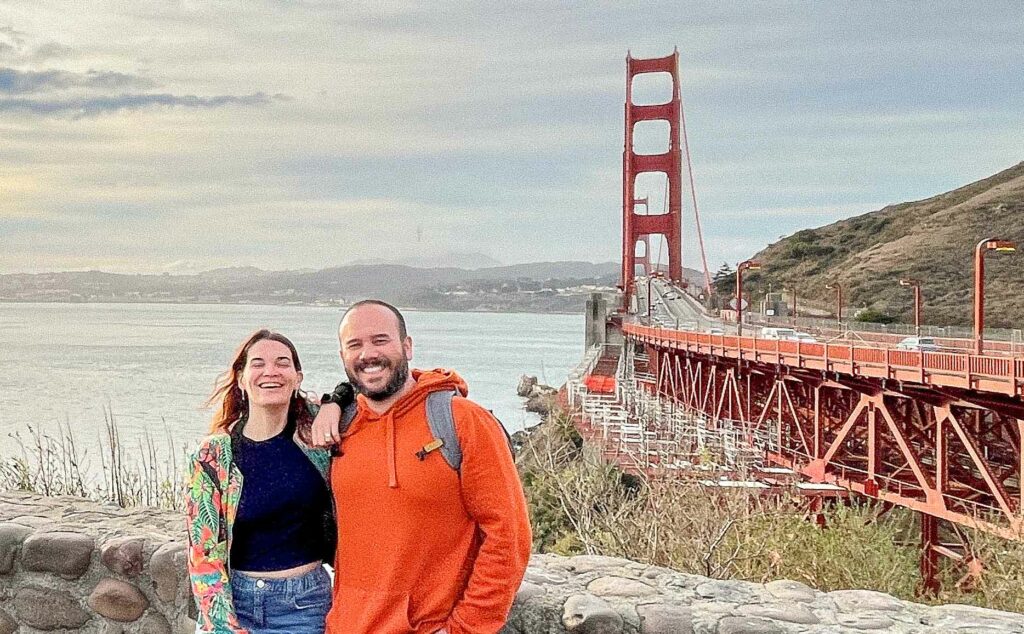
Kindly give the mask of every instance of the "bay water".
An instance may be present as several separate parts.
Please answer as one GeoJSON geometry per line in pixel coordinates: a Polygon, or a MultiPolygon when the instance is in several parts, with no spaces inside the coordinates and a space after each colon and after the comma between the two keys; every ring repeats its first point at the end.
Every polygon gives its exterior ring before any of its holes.
{"type": "MultiPolygon", "coordinates": [[[[123,447],[140,447],[147,433],[159,449],[176,450],[193,445],[206,432],[212,412],[201,407],[217,376],[228,368],[234,349],[253,331],[264,326],[287,335],[297,346],[304,371],[303,389],[317,393],[331,390],[344,375],[339,357],[336,331],[342,310],[336,307],[227,305],[0,303],[0,455],[18,455],[31,427],[57,435],[59,425],[69,428],[80,451],[95,455],[106,437],[106,419],[114,418],[123,447]]],[[[525,412],[515,390],[521,373],[538,376],[542,383],[559,386],[583,354],[583,315],[460,313],[404,311],[414,344],[412,368],[453,368],[469,383],[469,397],[495,412],[510,433],[536,423],[538,416],[525,412]]]]}

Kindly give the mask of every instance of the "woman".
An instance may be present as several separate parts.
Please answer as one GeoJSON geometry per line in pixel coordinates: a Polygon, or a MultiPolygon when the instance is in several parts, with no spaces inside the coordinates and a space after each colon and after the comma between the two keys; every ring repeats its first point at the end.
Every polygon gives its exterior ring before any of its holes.
{"type": "Polygon", "coordinates": [[[331,495],[328,489],[329,451],[311,448],[309,434],[314,412],[299,389],[303,376],[296,348],[284,335],[261,329],[242,342],[228,371],[220,377],[207,404],[219,405],[210,433],[191,457],[191,472],[186,495],[189,540],[188,564],[192,589],[198,608],[197,631],[251,633],[322,632],[331,601],[330,578],[321,564],[332,561],[336,535],[331,495]]]}

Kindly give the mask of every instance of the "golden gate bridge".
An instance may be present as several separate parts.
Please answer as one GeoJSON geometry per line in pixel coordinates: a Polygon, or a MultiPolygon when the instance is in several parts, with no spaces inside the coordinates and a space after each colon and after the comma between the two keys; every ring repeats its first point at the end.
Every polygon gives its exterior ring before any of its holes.
{"type": "MultiPolygon", "coordinates": [[[[960,561],[976,574],[982,565],[973,559],[964,526],[1017,540],[1022,536],[1024,404],[1024,357],[1008,342],[984,342],[983,261],[989,251],[1013,251],[1015,244],[993,238],[979,242],[975,258],[975,326],[973,339],[944,339],[940,350],[896,348],[897,336],[878,334],[843,338],[841,311],[832,342],[760,336],[743,311],[742,273],[759,266],[751,260],[738,265],[733,319],[725,322],[709,313],[682,277],[681,169],[684,148],[692,193],[693,186],[679,85],[678,51],[664,58],[626,59],[625,142],[623,164],[622,304],[613,307],[595,296],[587,307],[588,354],[567,382],[567,396],[585,439],[600,446],[605,458],[654,477],[695,477],[713,486],[740,486],[768,490],[791,488],[808,497],[811,509],[820,509],[825,498],[860,495],[919,515],[922,590],[938,590],[940,556],[960,561]],[[632,104],[633,78],[645,73],[667,73],[672,79],[672,98],[664,104],[632,104]],[[659,120],[668,122],[668,151],[657,154],[637,154],[633,148],[636,123],[659,120]],[[665,211],[651,214],[648,198],[635,195],[638,174],[662,172],[667,179],[665,211]],[[667,248],[667,269],[650,252],[651,236],[658,236],[667,248]]],[[[704,268],[705,292],[711,293],[695,195],[693,205],[704,268]]]]}

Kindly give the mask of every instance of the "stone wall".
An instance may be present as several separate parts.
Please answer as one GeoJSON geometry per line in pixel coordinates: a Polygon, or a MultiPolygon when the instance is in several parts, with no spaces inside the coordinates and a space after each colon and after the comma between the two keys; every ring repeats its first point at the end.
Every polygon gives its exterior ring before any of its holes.
{"type": "MultiPolygon", "coordinates": [[[[777,581],[766,584],[714,580],[609,557],[534,555],[504,634],[558,634],[570,631],[585,634],[725,634],[789,632],[1024,633],[1024,616],[957,605],[929,607],[863,589],[821,593],[795,581],[777,581]]],[[[180,515],[146,509],[127,510],[74,498],[51,498],[19,493],[0,493],[0,634],[58,631],[121,633],[191,633],[195,626],[185,571],[184,550],[184,522],[180,515]]]]}
{"type": "Polygon", "coordinates": [[[111,504],[99,504],[77,498],[47,497],[17,493],[1,493],[0,498],[0,633],[50,631],[164,634],[174,632],[193,632],[195,625],[189,614],[193,610],[185,573],[184,520],[180,514],[144,509],[123,509],[111,504]]]}

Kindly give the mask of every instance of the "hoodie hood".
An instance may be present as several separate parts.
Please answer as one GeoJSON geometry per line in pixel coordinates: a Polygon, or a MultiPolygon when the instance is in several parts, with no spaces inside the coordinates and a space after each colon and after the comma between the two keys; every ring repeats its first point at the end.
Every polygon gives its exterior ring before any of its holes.
{"type": "Polygon", "coordinates": [[[431,393],[441,391],[454,391],[458,396],[467,397],[468,387],[464,380],[454,371],[445,369],[422,370],[412,369],[411,374],[416,383],[388,409],[382,413],[377,413],[369,406],[367,398],[361,394],[357,396],[358,412],[344,437],[354,435],[369,426],[380,424],[385,425],[387,467],[390,488],[398,488],[397,473],[395,462],[395,421],[415,409],[424,407],[427,396],[431,393]]]}

